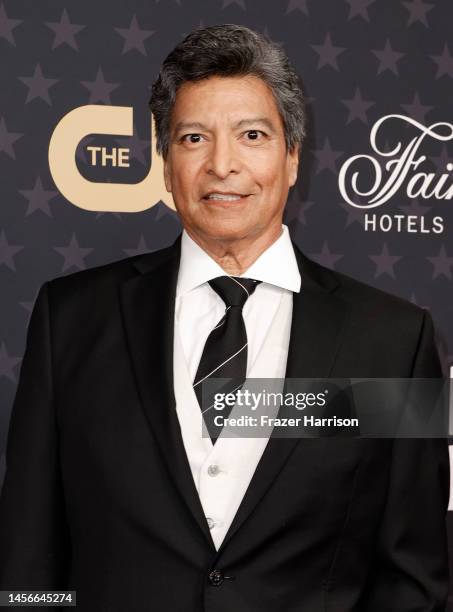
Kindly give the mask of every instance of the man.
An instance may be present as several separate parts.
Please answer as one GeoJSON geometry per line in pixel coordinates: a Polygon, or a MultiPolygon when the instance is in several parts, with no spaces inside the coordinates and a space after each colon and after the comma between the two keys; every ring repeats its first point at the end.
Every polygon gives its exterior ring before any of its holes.
{"type": "Polygon", "coordinates": [[[278,611],[441,612],[448,596],[445,520],[448,492],[448,454],[445,440],[332,438],[304,439],[201,437],[200,383],[216,375],[263,378],[434,377],[441,376],[428,312],[309,261],[291,241],[281,219],[289,188],[296,182],[300,146],[305,131],[302,96],[295,73],[281,48],[243,26],[225,25],[200,29],[188,35],[165,60],[149,101],[156,121],[158,151],[163,154],[167,190],[171,191],[185,231],[171,247],[53,280],[42,286],[33,312],[9,434],[6,477],[0,507],[0,589],[75,589],[80,611],[263,612],[278,611]]]}

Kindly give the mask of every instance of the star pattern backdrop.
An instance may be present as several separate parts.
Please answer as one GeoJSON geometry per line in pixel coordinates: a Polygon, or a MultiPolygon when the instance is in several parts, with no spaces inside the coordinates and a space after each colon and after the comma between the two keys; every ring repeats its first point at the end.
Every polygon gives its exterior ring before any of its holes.
{"type": "MultiPolygon", "coordinates": [[[[4,476],[6,434],[24,350],[28,320],[39,287],[48,279],[169,245],[182,230],[176,213],[163,202],[151,202],[141,213],[86,211],[66,200],[52,179],[48,161],[49,139],[61,118],[75,108],[89,104],[133,107],[135,132],[132,137],[90,135],[82,139],[75,154],[79,172],[91,181],[134,183],[145,178],[151,165],[149,89],[165,56],[183,36],[196,27],[224,23],[241,23],[263,33],[283,45],[303,81],[308,104],[309,134],[303,148],[299,181],[290,193],[284,217],[293,238],[306,254],[323,264],[419,304],[430,311],[437,327],[439,348],[446,368],[453,364],[453,218],[451,198],[410,197],[403,184],[382,207],[366,210],[347,203],[339,190],[339,174],[344,163],[352,156],[372,153],[369,134],[377,121],[387,115],[404,115],[427,127],[438,122],[452,123],[453,45],[450,27],[453,11],[450,0],[267,0],[130,0],[126,3],[101,0],[96,2],[0,0],[0,312],[0,484],[4,476]],[[105,144],[129,149],[130,167],[93,167],[87,146],[105,144]],[[389,217],[391,226],[379,223],[384,213],[389,217]],[[441,218],[442,231],[434,231],[436,218],[441,218]],[[376,214],[374,228],[364,217],[376,214]]],[[[453,154],[451,141],[426,137],[423,142],[424,172],[447,173],[453,154]]],[[[414,135],[409,124],[388,124],[382,149],[390,152],[398,141],[405,143],[414,135]]],[[[366,205],[370,198],[359,196],[355,203],[366,205]]]]}

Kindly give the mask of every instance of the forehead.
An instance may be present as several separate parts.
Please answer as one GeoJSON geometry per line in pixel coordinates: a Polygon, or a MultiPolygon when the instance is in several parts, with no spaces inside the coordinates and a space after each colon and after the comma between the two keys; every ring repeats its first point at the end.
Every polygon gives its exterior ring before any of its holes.
{"type": "Polygon", "coordinates": [[[265,81],[253,75],[229,77],[214,76],[198,81],[191,81],[183,83],[177,91],[176,97],[172,112],[172,125],[179,121],[205,121],[209,118],[228,119],[235,122],[250,115],[257,115],[265,117],[276,123],[280,123],[280,118],[277,106],[272,91],[265,81]]]}

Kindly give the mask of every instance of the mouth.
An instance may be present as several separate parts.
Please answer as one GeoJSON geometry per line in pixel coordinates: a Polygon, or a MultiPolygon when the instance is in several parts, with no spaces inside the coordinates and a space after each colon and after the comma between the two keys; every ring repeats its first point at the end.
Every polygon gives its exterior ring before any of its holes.
{"type": "Polygon", "coordinates": [[[225,205],[230,205],[238,203],[243,203],[247,198],[251,194],[244,194],[233,192],[209,192],[203,196],[202,200],[211,203],[219,203],[225,205]]]}

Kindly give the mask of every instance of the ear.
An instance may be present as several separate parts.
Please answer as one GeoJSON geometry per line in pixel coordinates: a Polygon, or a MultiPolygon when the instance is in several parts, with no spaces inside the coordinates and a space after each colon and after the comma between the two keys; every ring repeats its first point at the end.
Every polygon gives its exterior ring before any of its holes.
{"type": "Polygon", "coordinates": [[[163,163],[164,167],[164,179],[165,185],[167,192],[172,192],[171,179],[171,166],[167,156],[163,163]]]}
{"type": "Polygon", "coordinates": [[[300,146],[296,144],[287,154],[288,174],[289,182],[290,188],[295,184],[297,180],[299,160],[300,146]]]}

